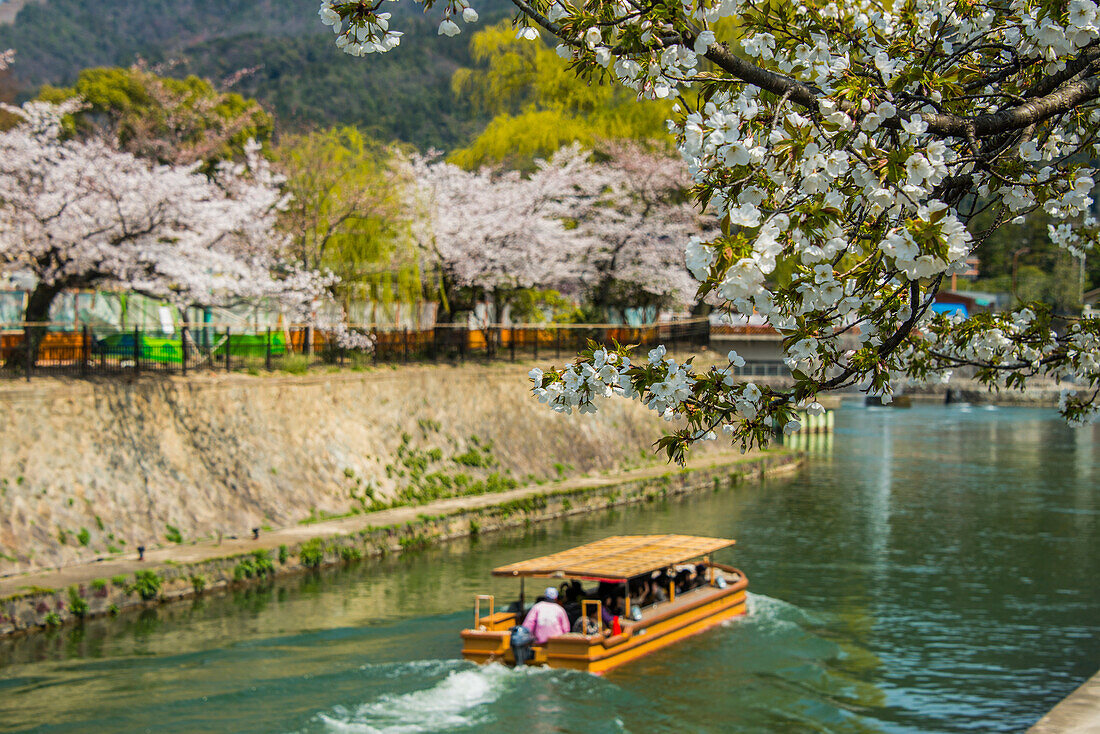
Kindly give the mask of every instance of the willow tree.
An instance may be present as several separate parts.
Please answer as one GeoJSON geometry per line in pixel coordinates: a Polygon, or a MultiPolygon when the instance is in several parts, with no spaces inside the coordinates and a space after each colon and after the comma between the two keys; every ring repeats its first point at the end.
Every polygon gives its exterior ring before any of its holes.
{"type": "Polygon", "coordinates": [[[468,145],[451,153],[448,160],[467,169],[500,164],[532,170],[535,158],[548,158],[562,147],[576,142],[587,148],[606,138],[635,140],[671,150],[671,140],[665,125],[672,103],[668,100],[652,100],[639,104],[631,90],[611,85],[591,84],[571,71],[570,62],[560,57],[549,45],[518,39],[505,21],[473,34],[469,48],[476,66],[456,70],[451,80],[454,91],[470,101],[474,108],[494,116],[483,131],[468,145]]]}
{"type": "MultiPolygon", "coordinates": [[[[998,227],[1040,210],[1056,220],[1048,229],[1054,242],[1075,254],[1093,248],[1098,226],[1089,216],[1100,119],[1100,20],[1093,0],[1014,0],[996,4],[941,0],[906,0],[888,5],[869,2],[734,0],[640,3],[627,0],[514,0],[521,38],[551,34],[577,73],[624,85],[645,99],[677,99],[670,125],[692,173],[697,202],[723,218],[721,235],[688,246],[686,256],[703,294],[714,293],[729,309],[762,314],[781,332],[795,384],[788,388],[761,388],[732,378],[735,362],[700,373],[652,351],[648,364],[629,364],[623,351],[586,353],[570,368],[537,375],[536,394],[556,410],[594,410],[593,401],[618,394],[638,399],[665,416],[684,418],[684,427],[661,440],[670,457],[679,459],[688,445],[724,429],[745,447],[766,439],[770,419],[796,431],[795,406],[810,405],[821,392],[857,385],[871,393],[890,393],[906,380],[925,381],[968,366],[990,387],[1023,387],[1032,376],[1045,375],[1070,383],[1060,409],[1071,422],[1094,420],[1100,413],[1100,318],[1082,318],[1060,324],[1038,303],[963,320],[933,315],[930,307],[946,276],[963,271],[967,260],[998,227]]],[[[399,39],[372,1],[323,0],[320,14],[350,54],[387,50],[399,39]]],[[[441,2],[445,24],[466,10],[465,0],[441,2]]]]}
{"type": "Polygon", "coordinates": [[[395,163],[394,150],[371,139],[352,126],[298,135],[283,136],[273,154],[276,169],[284,176],[283,189],[290,197],[280,214],[280,225],[289,238],[288,255],[304,269],[330,271],[339,278],[333,286],[340,296],[351,297],[366,291],[373,298],[383,299],[394,294],[410,302],[420,296],[419,272],[404,202],[408,183],[395,163]]]}

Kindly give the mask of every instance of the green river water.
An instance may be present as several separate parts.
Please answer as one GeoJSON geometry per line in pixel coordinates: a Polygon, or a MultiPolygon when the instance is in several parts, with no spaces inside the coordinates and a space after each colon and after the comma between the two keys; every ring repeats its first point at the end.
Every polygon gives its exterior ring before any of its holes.
{"type": "Polygon", "coordinates": [[[840,410],[834,438],[816,440],[804,471],[793,477],[549,523],[349,568],[278,581],[266,588],[207,598],[0,643],[0,730],[58,732],[585,732],[983,732],[1023,730],[1100,666],[1100,427],[1070,429],[1049,410],[957,406],[840,410]],[[730,558],[750,575],[750,614],[599,677],[566,671],[482,668],[460,661],[458,632],[472,617],[471,598],[479,590],[514,595],[513,584],[489,580],[490,567],[615,534],[671,531],[736,537],[740,543],[730,558]]]}

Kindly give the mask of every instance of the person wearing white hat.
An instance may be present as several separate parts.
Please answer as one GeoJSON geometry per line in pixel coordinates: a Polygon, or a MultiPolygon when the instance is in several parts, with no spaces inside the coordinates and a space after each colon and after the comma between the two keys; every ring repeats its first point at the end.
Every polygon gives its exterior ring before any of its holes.
{"type": "Polygon", "coordinates": [[[558,601],[558,590],[551,586],[546,589],[543,600],[536,603],[528,613],[523,622],[522,626],[529,630],[535,638],[535,644],[542,645],[552,637],[570,632],[570,626],[567,614],[558,601]]]}

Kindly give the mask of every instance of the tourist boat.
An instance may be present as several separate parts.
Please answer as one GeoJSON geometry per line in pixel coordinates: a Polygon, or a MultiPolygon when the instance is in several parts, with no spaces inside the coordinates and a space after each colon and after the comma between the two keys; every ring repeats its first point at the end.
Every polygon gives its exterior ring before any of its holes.
{"type": "MultiPolygon", "coordinates": [[[[533,657],[526,663],[601,673],[747,612],[747,577],[738,568],[710,561],[710,554],[735,545],[735,540],[681,535],[643,535],[635,536],[616,536],[546,556],[499,567],[491,575],[520,580],[519,599],[508,611],[496,611],[493,595],[478,595],[475,600],[474,626],[461,632],[463,658],[479,663],[500,662],[514,666],[515,660],[511,647],[511,629],[524,620],[524,579],[549,579],[554,586],[559,580],[601,583],[604,590],[623,585],[624,614],[616,619],[621,630],[616,634],[604,628],[600,598],[583,598],[581,615],[595,624],[588,632],[573,632],[549,638],[544,645],[532,646],[533,657]],[[630,585],[657,573],[694,568],[685,564],[701,560],[695,588],[678,591],[674,582],[663,592],[667,598],[636,609],[630,609],[630,585]]],[[[599,596],[586,589],[585,597],[599,596]]]]}

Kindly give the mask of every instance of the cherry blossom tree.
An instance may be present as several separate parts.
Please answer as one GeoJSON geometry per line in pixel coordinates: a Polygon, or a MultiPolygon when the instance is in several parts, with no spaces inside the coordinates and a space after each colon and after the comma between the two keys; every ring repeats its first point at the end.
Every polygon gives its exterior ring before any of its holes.
{"type": "Polygon", "coordinates": [[[79,102],[59,105],[31,101],[20,108],[8,108],[23,117],[21,125],[0,134],[0,270],[30,272],[38,280],[25,311],[29,337],[37,344],[44,330],[37,325],[48,320],[52,301],[63,289],[113,286],[168,300],[179,306],[230,304],[246,300],[273,299],[293,314],[303,315],[314,299],[322,295],[328,280],[315,272],[287,267],[274,255],[282,245],[273,225],[283,199],[277,181],[255,145],[247,147],[245,161],[220,163],[212,177],[197,173],[196,168],[156,164],[136,157],[99,138],[62,140],[62,116],[75,110],[79,102]]]}
{"type": "MultiPolygon", "coordinates": [[[[939,379],[955,368],[967,367],[992,388],[1018,388],[1039,374],[1070,383],[1060,410],[1072,423],[1096,419],[1100,377],[1100,319],[1059,320],[1038,304],[961,321],[930,312],[945,277],[962,270],[966,261],[999,226],[1040,210],[1057,220],[1050,233],[1058,245],[1080,251],[1094,248],[1098,225],[1085,214],[1091,205],[1100,118],[1100,10],[1094,0],[1014,0],[996,4],[922,0],[885,5],[868,2],[711,0],[646,5],[614,0],[514,0],[522,38],[550,34],[577,71],[626,85],[645,98],[677,98],[671,129],[690,168],[699,204],[723,219],[721,236],[689,246],[686,259],[704,294],[715,293],[729,309],[761,312],[783,336],[795,384],[789,389],[765,389],[731,378],[735,362],[700,373],[662,357],[624,369],[624,354],[584,354],[572,369],[538,375],[537,393],[557,409],[589,408],[600,397],[627,394],[686,424],[661,444],[677,460],[690,443],[725,429],[745,447],[765,440],[772,421],[796,431],[795,406],[818,408],[814,397],[824,391],[852,386],[887,395],[906,382],[939,379]],[[858,335],[858,349],[844,347],[850,334],[858,335]]],[[[400,41],[373,1],[323,0],[319,13],[349,54],[386,51],[400,41]]],[[[455,32],[466,0],[446,0],[440,32],[455,32]]]]}
{"type": "Polygon", "coordinates": [[[538,161],[535,173],[526,177],[515,171],[486,169],[471,173],[450,164],[417,159],[412,164],[422,211],[427,213],[420,239],[429,244],[431,256],[440,264],[450,294],[456,287],[473,289],[477,297],[492,297],[499,310],[515,290],[534,287],[551,288],[584,297],[603,311],[634,306],[693,303],[697,287],[683,261],[684,242],[705,232],[698,212],[683,198],[689,182],[683,163],[627,142],[605,142],[597,156],[575,144],[559,150],[548,161],[538,161]]]}
{"type": "Polygon", "coordinates": [[[538,161],[535,172],[527,177],[516,171],[480,170],[472,173],[446,162],[417,157],[408,161],[414,186],[418,241],[441,270],[444,298],[453,300],[456,289],[472,289],[476,298],[491,298],[499,314],[515,290],[539,286],[574,292],[585,268],[579,254],[595,246],[583,229],[567,226],[558,214],[582,192],[599,188],[591,179],[594,169],[587,161],[587,154],[576,148],[566,148],[545,161],[538,161]]]}
{"type": "Polygon", "coordinates": [[[691,307],[695,303],[698,286],[684,262],[684,245],[693,239],[708,238],[717,233],[717,227],[713,217],[702,216],[686,196],[691,183],[685,164],[678,159],[629,141],[604,141],[599,147],[599,161],[591,164],[593,170],[583,179],[589,189],[583,195],[560,201],[558,215],[564,219],[575,219],[581,231],[589,235],[588,248],[580,257],[587,267],[582,277],[588,297],[594,306],[606,311],[630,307],[674,305],[691,307]]]}

